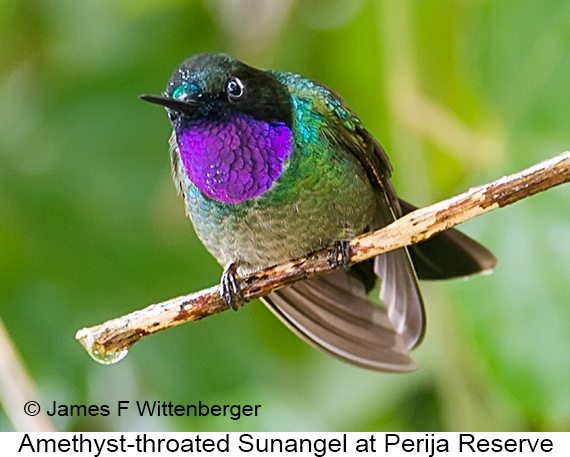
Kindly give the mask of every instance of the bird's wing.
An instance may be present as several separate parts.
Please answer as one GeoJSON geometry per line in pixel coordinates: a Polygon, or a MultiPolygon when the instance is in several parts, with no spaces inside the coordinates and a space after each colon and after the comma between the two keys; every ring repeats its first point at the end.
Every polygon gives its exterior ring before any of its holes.
{"type": "Polygon", "coordinates": [[[318,348],[340,359],[358,366],[381,371],[405,372],[415,370],[416,366],[409,356],[409,349],[403,337],[395,331],[385,309],[368,301],[362,283],[351,277],[343,270],[338,270],[323,277],[297,283],[290,287],[276,291],[262,299],[275,315],[301,337],[318,348]]]}
{"type": "MultiPolygon", "coordinates": [[[[408,371],[416,368],[408,356],[409,350],[418,344],[424,333],[424,309],[418,282],[407,249],[403,248],[385,254],[376,259],[374,271],[382,282],[380,296],[386,308],[371,303],[366,297],[364,283],[369,287],[372,273],[372,263],[366,268],[353,269],[348,276],[343,270],[318,279],[298,283],[269,295],[265,301],[276,315],[297,333],[311,343],[332,355],[354,364],[372,369],[388,371],[408,371]]],[[[312,107],[313,115],[322,117],[324,122],[319,122],[319,134],[326,139],[330,146],[361,165],[376,193],[378,209],[370,228],[375,229],[388,224],[401,215],[398,199],[390,181],[391,167],[387,155],[373,137],[366,130],[358,118],[338,95],[316,82],[301,82],[290,85],[294,97],[306,97],[305,104],[312,107]],[[307,90],[311,93],[299,93],[307,90]]],[[[287,78],[298,78],[292,74],[287,78]]]]}
{"type": "MultiPolygon", "coordinates": [[[[331,127],[325,133],[331,141],[352,155],[363,167],[376,193],[377,201],[377,212],[369,229],[376,230],[394,221],[402,215],[402,210],[397,196],[390,179],[392,169],[386,153],[377,141],[364,127],[358,118],[338,95],[331,92],[336,98],[328,104],[329,110],[328,114],[331,127]]],[[[381,280],[380,298],[387,308],[387,314],[396,331],[402,336],[408,348],[413,348],[421,342],[425,328],[425,315],[423,302],[416,274],[407,248],[401,248],[375,257],[374,271],[381,280]]]]}

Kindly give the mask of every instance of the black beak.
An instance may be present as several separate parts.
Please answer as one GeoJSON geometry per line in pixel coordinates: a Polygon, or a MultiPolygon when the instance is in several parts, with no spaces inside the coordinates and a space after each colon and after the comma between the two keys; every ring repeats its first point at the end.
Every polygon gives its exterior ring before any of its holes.
{"type": "Polygon", "coordinates": [[[163,106],[174,110],[179,112],[186,113],[190,113],[195,111],[200,104],[198,101],[190,99],[184,101],[168,97],[151,95],[141,95],[140,98],[145,101],[163,106]]]}

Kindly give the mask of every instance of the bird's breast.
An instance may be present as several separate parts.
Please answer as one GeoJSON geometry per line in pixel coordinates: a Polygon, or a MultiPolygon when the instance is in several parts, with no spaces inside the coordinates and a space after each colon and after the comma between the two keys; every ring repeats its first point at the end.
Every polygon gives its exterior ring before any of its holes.
{"type": "MultiPolygon", "coordinates": [[[[187,213],[191,218],[197,234],[207,248],[224,267],[237,262],[240,275],[276,264],[288,259],[298,258],[322,248],[331,246],[334,240],[349,239],[362,232],[370,223],[376,211],[377,204],[374,191],[363,169],[350,156],[328,144],[314,150],[298,140],[294,150],[280,178],[266,191],[257,196],[238,203],[227,203],[211,198],[197,186],[186,173],[175,175],[185,198],[187,213]]],[[[180,155],[174,154],[174,170],[180,170],[180,155]]]]}
{"type": "Polygon", "coordinates": [[[233,204],[240,203],[258,196],[267,191],[282,174],[285,162],[292,153],[292,132],[286,124],[281,122],[271,123],[257,120],[248,115],[236,113],[226,113],[215,118],[194,119],[191,123],[179,125],[176,129],[177,140],[181,160],[186,174],[193,184],[206,196],[216,201],[233,204]]]}

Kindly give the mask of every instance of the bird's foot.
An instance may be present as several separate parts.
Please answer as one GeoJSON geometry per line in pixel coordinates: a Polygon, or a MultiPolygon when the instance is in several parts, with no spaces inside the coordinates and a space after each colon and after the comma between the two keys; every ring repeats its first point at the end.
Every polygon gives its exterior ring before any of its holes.
{"type": "Polygon", "coordinates": [[[237,265],[234,263],[224,270],[221,278],[220,295],[224,302],[235,311],[237,311],[242,303],[247,302],[244,298],[237,280],[237,265]]]}
{"type": "Polygon", "coordinates": [[[328,263],[334,268],[338,268],[342,266],[347,266],[350,262],[350,240],[335,240],[333,247],[332,260],[328,263]]]}

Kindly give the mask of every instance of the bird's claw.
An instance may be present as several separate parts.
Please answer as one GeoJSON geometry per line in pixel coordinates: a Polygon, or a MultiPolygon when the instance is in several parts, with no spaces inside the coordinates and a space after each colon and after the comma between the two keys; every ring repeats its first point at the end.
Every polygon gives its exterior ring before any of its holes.
{"type": "Polygon", "coordinates": [[[333,268],[337,268],[343,266],[347,266],[350,262],[350,240],[335,240],[333,247],[332,260],[330,264],[333,268]]]}
{"type": "Polygon", "coordinates": [[[223,301],[236,312],[239,308],[240,304],[246,301],[244,298],[237,280],[237,268],[236,264],[232,264],[227,268],[225,269],[222,275],[221,280],[220,295],[223,301]]]}

